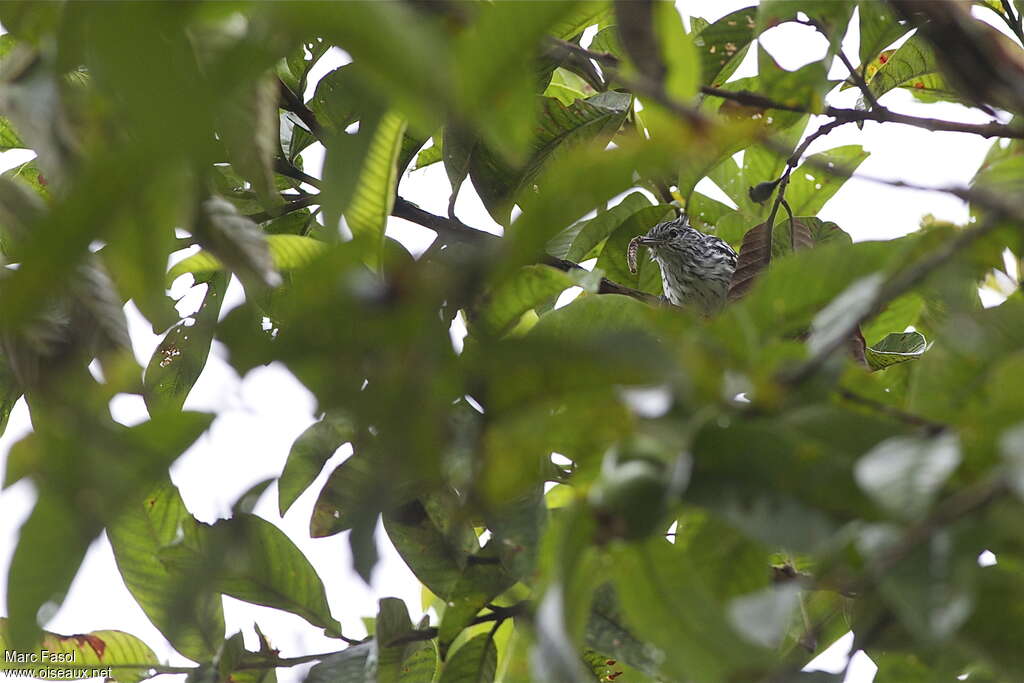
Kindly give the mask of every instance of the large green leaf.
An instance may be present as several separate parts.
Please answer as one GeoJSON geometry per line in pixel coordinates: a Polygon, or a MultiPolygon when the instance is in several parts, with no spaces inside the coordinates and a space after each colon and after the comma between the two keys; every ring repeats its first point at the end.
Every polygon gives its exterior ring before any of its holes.
{"type": "Polygon", "coordinates": [[[751,666],[764,658],[762,650],[743,643],[694,569],[674,547],[662,539],[657,539],[640,546],[618,548],[613,551],[613,568],[616,590],[631,628],[661,649],[665,656],[659,670],[675,679],[727,680],[729,672],[751,666]]]}
{"type": "Polygon", "coordinates": [[[20,535],[8,576],[8,596],[9,636],[18,647],[31,643],[39,636],[36,621],[38,610],[46,603],[60,604],[89,545],[102,529],[119,517],[141,491],[147,490],[158,481],[172,461],[191,445],[210,424],[210,415],[188,412],[163,414],[128,429],[101,416],[61,413],[62,420],[53,421],[37,411],[34,432],[14,446],[8,460],[8,482],[14,476],[31,475],[40,491],[38,500],[20,535]]]}
{"type": "Polygon", "coordinates": [[[483,147],[475,148],[469,160],[469,173],[475,188],[494,219],[504,225],[508,224],[512,207],[521,193],[533,191],[533,184],[544,167],[576,146],[587,143],[603,147],[623,123],[630,109],[632,99],[628,94],[609,92],[573,102],[568,108],[555,98],[539,98],[539,118],[533,134],[529,159],[522,167],[511,168],[491,152],[483,147]]]}
{"type": "Polygon", "coordinates": [[[477,314],[470,318],[470,329],[473,334],[488,336],[499,336],[507,331],[517,323],[523,314],[546,301],[552,299],[565,290],[577,283],[569,273],[544,265],[524,266],[521,271],[489,293],[486,302],[477,314]]]}
{"type": "Polygon", "coordinates": [[[157,558],[161,549],[177,541],[179,533],[183,535],[185,543],[194,543],[198,524],[185,507],[176,488],[169,481],[154,489],[150,494],[128,506],[124,514],[107,530],[119,571],[128,589],[152,623],[180,653],[196,661],[206,661],[215,654],[224,637],[224,617],[219,593],[212,592],[208,587],[196,591],[181,574],[172,571],[157,558]]]}
{"type": "Polygon", "coordinates": [[[909,88],[918,95],[927,91],[932,97],[954,101],[958,99],[954,92],[946,86],[941,76],[933,47],[921,35],[915,34],[892,53],[883,53],[884,60],[868,81],[868,87],[877,98],[898,87],[909,88]]]}
{"type": "Polygon", "coordinates": [[[350,200],[345,207],[344,212],[348,225],[356,239],[365,240],[371,245],[371,258],[374,263],[379,261],[384,242],[384,233],[388,217],[393,206],[398,177],[397,161],[406,124],[405,118],[390,111],[381,117],[373,133],[361,165],[350,200]]]}
{"type": "Polygon", "coordinates": [[[468,523],[456,517],[434,498],[423,503],[414,501],[384,516],[384,526],[395,547],[420,581],[436,595],[452,602],[478,602],[483,595],[483,603],[504,591],[516,581],[497,561],[493,542],[481,549],[468,523]]]}
{"type": "Polygon", "coordinates": [[[376,656],[376,642],[372,641],[353,645],[338,653],[325,657],[311,669],[305,679],[304,683],[376,683],[368,666],[368,659],[376,656]]]}
{"type": "Polygon", "coordinates": [[[493,683],[497,667],[498,652],[492,637],[488,634],[479,634],[470,639],[451,655],[443,668],[440,683],[493,683]]]}
{"type": "Polygon", "coordinates": [[[313,567],[295,544],[276,526],[254,515],[242,514],[213,524],[197,526],[194,545],[169,545],[159,552],[159,558],[175,571],[201,576],[215,589],[240,600],[291,612],[324,629],[327,635],[337,637],[341,632],[341,626],[331,615],[322,581],[313,567]]]}
{"type": "Polygon", "coordinates": [[[7,637],[6,619],[0,617],[0,650],[6,654],[0,665],[0,671],[14,669],[32,672],[32,677],[47,680],[77,680],[102,676],[120,683],[136,683],[150,676],[149,666],[158,666],[160,662],[155,653],[140,639],[130,634],[115,630],[99,630],[84,634],[66,635],[44,632],[41,644],[31,651],[17,651],[7,637]],[[142,665],[142,667],[126,668],[126,664],[142,665]]]}

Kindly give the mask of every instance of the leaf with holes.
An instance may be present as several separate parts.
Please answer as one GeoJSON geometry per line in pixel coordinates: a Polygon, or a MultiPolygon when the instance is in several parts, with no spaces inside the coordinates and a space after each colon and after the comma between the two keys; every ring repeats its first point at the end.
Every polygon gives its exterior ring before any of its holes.
{"type": "Polygon", "coordinates": [[[728,14],[704,28],[693,39],[701,60],[701,82],[705,85],[719,86],[733,74],[746,54],[749,46],[756,35],[756,25],[757,7],[747,7],[728,14]]]}
{"type": "Polygon", "coordinates": [[[910,23],[898,21],[887,4],[878,2],[874,0],[858,0],[860,37],[859,56],[862,64],[875,60],[883,50],[907,33],[911,28],[910,23]]]}
{"type": "Polygon", "coordinates": [[[207,290],[199,310],[192,316],[178,323],[169,330],[154,352],[145,371],[143,395],[150,413],[181,409],[187,396],[198,379],[207,361],[229,277],[223,273],[216,273],[207,281],[207,290]]]}
{"type": "Polygon", "coordinates": [[[31,671],[32,677],[44,680],[78,680],[92,677],[94,671],[114,666],[113,674],[107,679],[119,683],[136,683],[151,676],[150,667],[160,666],[161,662],[152,649],[136,636],[117,630],[102,630],[66,636],[44,631],[41,644],[32,651],[16,652],[7,637],[7,619],[0,617],[0,651],[6,654],[0,665],[0,669],[11,675],[10,670],[31,671]],[[121,668],[127,664],[139,664],[142,668],[121,668]]]}
{"type": "Polygon", "coordinates": [[[846,145],[812,155],[793,171],[789,185],[786,191],[786,199],[794,215],[813,216],[820,212],[829,199],[834,196],[854,171],[870,155],[859,145],[846,145]]]}

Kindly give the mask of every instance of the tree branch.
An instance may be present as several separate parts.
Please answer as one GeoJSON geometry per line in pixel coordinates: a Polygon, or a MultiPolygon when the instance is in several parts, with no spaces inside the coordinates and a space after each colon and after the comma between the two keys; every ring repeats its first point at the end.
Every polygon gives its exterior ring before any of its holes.
{"type": "Polygon", "coordinates": [[[278,218],[285,215],[320,203],[320,198],[319,194],[304,194],[293,200],[271,210],[245,216],[256,223],[261,223],[271,219],[278,218]]]}
{"type": "MultiPolygon", "coordinates": [[[[935,132],[958,132],[978,135],[988,138],[997,137],[1024,139],[1024,128],[995,122],[984,124],[973,124],[900,114],[883,107],[870,111],[832,107],[826,107],[823,112],[812,111],[807,107],[784,104],[764,95],[747,91],[734,91],[703,85],[699,91],[705,95],[727,99],[749,107],[825,115],[845,123],[872,121],[882,123],[894,123],[916,127],[935,132]]],[[[705,125],[709,122],[699,113],[667,97],[664,93],[653,90],[650,83],[631,79],[624,80],[620,73],[615,76],[629,89],[642,95],[646,95],[692,123],[705,125]]],[[[584,55],[604,66],[614,70],[619,64],[619,58],[609,53],[592,51],[570,42],[551,39],[548,43],[563,51],[584,55]]]]}
{"type": "Polygon", "coordinates": [[[805,107],[784,104],[764,95],[747,91],[731,91],[703,85],[699,90],[707,95],[730,100],[745,106],[763,109],[771,109],[804,113],[819,113],[845,123],[870,121],[882,123],[894,123],[916,127],[935,132],[958,132],[979,135],[986,138],[998,137],[1018,139],[1024,139],[1024,128],[995,122],[983,124],[975,124],[912,116],[896,113],[884,108],[870,111],[832,107],[827,107],[821,112],[814,112],[805,107]]]}
{"type": "Polygon", "coordinates": [[[316,118],[315,114],[307,107],[301,96],[295,93],[282,81],[278,79],[280,92],[282,101],[282,108],[295,114],[306,126],[315,137],[322,142],[325,136],[325,131],[316,118]]]}
{"type": "MultiPolygon", "coordinates": [[[[491,233],[469,226],[457,219],[443,217],[426,211],[399,196],[395,202],[392,215],[408,220],[438,233],[438,238],[444,241],[455,241],[467,243],[482,243],[499,238],[491,233]]],[[[661,299],[653,295],[615,282],[606,278],[602,278],[598,288],[598,294],[618,294],[628,296],[653,305],[661,303],[661,299]]],[[[538,262],[566,271],[587,270],[575,262],[544,254],[538,262]]]]}

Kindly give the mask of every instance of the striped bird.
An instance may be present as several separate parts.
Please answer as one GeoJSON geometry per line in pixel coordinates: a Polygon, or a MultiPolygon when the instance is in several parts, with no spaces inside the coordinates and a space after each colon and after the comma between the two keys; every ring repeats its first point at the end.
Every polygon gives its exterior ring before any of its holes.
{"type": "Polygon", "coordinates": [[[657,224],[636,242],[649,248],[651,259],[658,263],[661,271],[664,294],[671,303],[678,306],[694,308],[705,315],[711,315],[721,310],[725,303],[730,283],[737,264],[737,254],[725,241],[690,227],[685,216],[678,219],[657,224]]]}

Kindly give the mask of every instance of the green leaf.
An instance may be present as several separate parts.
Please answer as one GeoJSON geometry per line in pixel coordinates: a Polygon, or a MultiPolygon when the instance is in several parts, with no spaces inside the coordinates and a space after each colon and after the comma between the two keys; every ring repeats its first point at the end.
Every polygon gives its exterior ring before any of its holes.
{"type": "Polygon", "coordinates": [[[905,331],[907,327],[917,324],[925,308],[924,299],[918,294],[912,292],[889,302],[885,310],[862,326],[864,337],[869,345],[873,345],[889,334],[894,332],[899,333],[905,331]]]}
{"type": "Polygon", "coordinates": [[[341,626],[331,615],[322,581],[313,567],[295,544],[276,526],[254,515],[242,514],[229,519],[198,527],[195,546],[178,544],[165,547],[159,554],[160,559],[178,572],[195,572],[195,576],[205,576],[216,589],[237,599],[293,613],[324,629],[327,635],[337,637],[341,632],[341,626]]]}
{"type": "Polygon", "coordinates": [[[701,82],[701,68],[700,59],[692,38],[686,33],[680,14],[673,3],[660,3],[655,6],[655,27],[667,70],[663,85],[669,95],[679,101],[687,101],[695,95],[701,82]]]}
{"type": "Polygon", "coordinates": [[[22,395],[23,391],[6,358],[0,350],[0,437],[6,430],[10,414],[18,400],[22,395]]]}
{"type": "Polygon", "coordinates": [[[884,279],[879,272],[857,280],[848,287],[815,316],[807,343],[808,348],[812,354],[831,346],[848,333],[849,329],[866,316],[873,308],[884,279]]]}
{"type": "Polygon", "coordinates": [[[0,665],[0,671],[13,669],[33,671],[32,677],[44,680],[79,680],[103,675],[120,683],[136,683],[150,676],[149,666],[159,666],[161,662],[154,652],[140,639],[130,634],[115,630],[102,630],[68,636],[45,632],[39,646],[29,651],[15,651],[13,643],[7,638],[7,619],[0,617],[0,650],[6,654],[0,665]],[[121,668],[125,664],[142,664],[143,668],[121,668]]]}
{"type": "MultiPolygon", "coordinates": [[[[232,204],[218,197],[211,197],[202,203],[200,216],[195,225],[194,234],[196,241],[209,253],[205,258],[196,253],[192,258],[210,263],[211,257],[239,276],[243,284],[271,287],[280,283],[280,277],[275,271],[265,235],[252,220],[240,214],[232,204]]],[[[183,272],[203,272],[187,270],[192,266],[184,266],[180,263],[167,274],[172,280],[183,272]]]]}
{"type": "Polygon", "coordinates": [[[878,370],[920,358],[927,348],[927,341],[921,333],[915,332],[893,333],[888,335],[876,345],[870,346],[865,349],[865,355],[871,369],[878,370]]]}
{"type": "Polygon", "coordinates": [[[701,61],[701,84],[718,86],[723,83],[735,72],[746,53],[749,45],[755,37],[757,7],[753,6],[731,12],[698,32],[693,41],[701,61]]]}
{"type": "Polygon", "coordinates": [[[632,103],[631,95],[615,92],[607,92],[582,100],[577,100],[567,107],[554,98],[539,98],[540,113],[531,144],[531,153],[527,162],[520,168],[510,168],[488,150],[476,148],[470,156],[469,170],[474,186],[492,217],[501,225],[508,225],[512,207],[521,194],[534,191],[534,184],[543,169],[555,159],[565,155],[568,150],[583,144],[604,147],[624,122],[632,103]]]}
{"type": "Polygon", "coordinates": [[[377,663],[375,683],[414,683],[433,680],[436,674],[437,664],[437,650],[432,641],[415,641],[403,643],[403,639],[408,637],[414,631],[404,602],[396,598],[384,598],[379,601],[379,610],[375,622],[375,641],[377,645],[377,663]]]}
{"type": "Polygon", "coordinates": [[[758,80],[761,86],[760,92],[781,103],[815,112],[820,110],[824,103],[823,98],[826,92],[831,89],[832,84],[827,77],[827,69],[823,62],[812,62],[793,71],[784,70],[760,44],[758,50],[758,80]]]}
{"type": "Polygon", "coordinates": [[[792,583],[769,587],[755,593],[734,598],[728,605],[727,612],[730,621],[737,631],[750,642],[765,648],[778,648],[782,643],[800,601],[801,589],[798,585],[792,583]]]}
{"type": "MultiPolygon", "coordinates": [[[[48,199],[50,195],[48,184],[41,170],[34,159],[10,169],[3,173],[1,177],[15,179],[33,189],[38,195],[44,199],[48,199]]],[[[4,226],[8,231],[11,226],[4,226]]]]}
{"type": "Polygon", "coordinates": [[[501,336],[517,323],[523,314],[544,302],[555,297],[563,291],[575,285],[576,281],[567,273],[546,265],[526,266],[511,278],[504,282],[489,294],[486,301],[477,314],[470,318],[470,331],[476,336],[501,336]]]}
{"type": "Polygon", "coordinates": [[[206,587],[189,586],[180,574],[173,572],[157,558],[162,548],[175,542],[180,532],[188,543],[193,541],[199,525],[185,507],[176,488],[168,481],[130,506],[116,522],[108,527],[107,532],[118,568],[127,588],[152,623],[168,640],[178,652],[195,661],[207,661],[216,653],[224,637],[224,618],[219,594],[206,587]]]}
{"type": "Polygon", "coordinates": [[[495,543],[490,543],[481,550],[474,534],[466,521],[454,517],[436,504],[437,498],[426,500],[429,508],[419,501],[414,501],[384,515],[384,527],[399,553],[419,580],[436,595],[446,600],[482,604],[496,596],[516,582],[496,560],[495,543]]]}
{"type": "Polygon", "coordinates": [[[499,3],[479,6],[472,29],[461,33],[453,46],[455,58],[462,68],[456,70],[458,99],[461,108],[473,120],[484,144],[501,160],[514,162],[523,160],[531,137],[532,118],[529,96],[535,90],[531,59],[543,35],[559,22],[569,19],[566,30],[574,30],[580,21],[589,22],[593,17],[570,18],[576,8],[573,2],[558,1],[539,4],[499,3]]]}
{"type": "Polygon", "coordinates": [[[890,8],[884,3],[880,3],[873,0],[859,0],[858,4],[860,36],[859,57],[862,65],[875,60],[882,51],[909,31],[912,26],[907,22],[897,21],[890,8]]]}
{"type": "Polygon", "coordinates": [[[368,664],[369,659],[376,656],[376,642],[372,641],[350,646],[339,653],[333,654],[323,658],[319,663],[314,666],[306,677],[304,683],[376,683],[368,664]]]}
{"type": "Polygon", "coordinates": [[[907,87],[915,89],[922,89],[926,86],[924,78],[940,74],[933,47],[919,34],[915,34],[892,53],[888,55],[886,60],[868,81],[868,87],[877,98],[898,87],[907,87]]]}
{"type": "Polygon", "coordinates": [[[278,105],[279,92],[278,79],[268,72],[263,77],[248,84],[246,88],[229,100],[218,127],[218,135],[223,142],[232,166],[248,181],[264,206],[268,208],[282,204],[283,200],[275,185],[273,163],[280,141],[278,105]]]}
{"type": "Polygon", "coordinates": [[[585,630],[585,640],[588,645],[618,661],[624,662],[647,674],[654,675],[658,672],[660,653],[648,643],[642,640],[626,624],[626,619],[611,584],[604,584],[595,591],[590,613],[585,630]]]}
{"type": "Polygon", "coordinates": [[[8,576],[9,635],[18,646],[31,644],[38,637],[37,612],[47,602],[59,606],[91,541],[129,505],[140,490],[148,490],[163,474],[170,463],[195,441],[211,422],[210,415],[190,412],[161,415],[128,429],[98,414],[61,413],[61,420],[53,420],[45,412],[36,414],[35,430],[13,448],[7,464],[12,472],[31,475],[39,489],[39,498],[20,535],[8,576]]]}
{"type": "Polygon", "coordinates": [[[449,657],[445,664],[441,674],[440,683],[493,683],[497,668],[498,651],[493,640],[489,634],[478,634],[467,641],[449,657]]]}
{"type": "Polygon", "coordinates": [[[371,263],[379,263],[387,220],[393,206],[398,177],[396,164],[406,123],[405,119],[396,113],[390,112],[382,116],[376,126],[361,165],[351,198],[344,210],[345,217],[354,237],[358,240],[366,240],[371,247],[371,263]]]}
{"type": "Polygon", "coordinates": [[[675,679],[726,680],[730,672],[752,665],[764,656],[759,649],[744,645],[694,569],[674,547],[662,539],[656,539],[639,546],[615,548],[612,553],[616,589],[631,628],[663,651],[664,658],[660,671],[675,679]]]}
{"type": "Polygon", "coordinates": [[[368,504],[371,497],[375,496],[376,482],[372,460],[364,456],[353,455],[340,464],[332,473],[320,493],[314,508],[310,523],[310,536],[317,539],[356,527],[365,513],[360,509],[368,504]]]}
{"type": "Polygon", "coordinates": [[[849,175],[870,155],[859,145],[847,145],[812,155],[793,171],[786,196],[794,215],[815,216],[827,202],[842,187],[849,175]]]}
{"type": "Polygon", "coordinates": [[[181,321],[168,331],[150,359],[144,377],[144,397],[150,414],[168,410],[175,411],[181,409],[189,393],[205,367],[229,278],[222,272],[211,277],[207,284],[207,291],[199,310],[191,318],[181,321]]]}
{"type": "Polygon", "coordinates": [[[348,126],[358,120],[365,113],[367,95],[366,90],[359,78],[355,64],[346,64],[327,73],[318,82],[313,95],[308,104],[309,109],[314,113],[319,123],[335,135],[343,133],[348,126]]]}
{"type": "Polygon", "coordinates": [[[580,224],[578,229],[565,256],[569,261],[580,262],[590,257],[599,245],[631,216],[643,208],[651,206],[650,200],[643,194],[639,192],[632,192],[617,205],[580,224]]]}
{"type": "Polygon", "coordinates": [[[946,433],[930,438],[913,436],[892,438],[882,442],[859,460],[855,469],[855,476],[858,484],[887,511],[901,519],[912,520],[924,515],[946,481],[961,462],[960,445],[955,434],[946,433]]]}
{"type": "Polygon", "coordinates": [[[283,470],[278,482],[278,496],[279,512],[283,516],[299,496],[316,478],[327,461],[341,445],[351,440],[354,435],[354,426],[350,420],[338,414],[328,414],[306,429],[293,443],[283,470]]]}
{"type": "Polygon", "coordinates": [[[0,151],[6,151],[12,149],[24,148],[25,144],[20,138],[8,119],[0,117],[0,151]]]}
{"type": "Polygon", "coordinates": [[[419,151],[416,157],[413,170],[418,170],[438,162],[442,161],[443,153],[443,142],[441,133],[434,136],[432,145],[419,151]]]}
{"type": "MultiPolygon", "coordinates": [[[[309,237],[297,235],[268,235],[265,240],[275,270],[297,270],[309,264],[327,251],[328,245],[322,241],[309,237]]],[[[190,273],[199,277],[213,273],[223,271],[225,267],[219,258],[209,251],[201,250],[177,263],[167,272],[167,281],[168,285],[183,274],[190,273]]]]}

